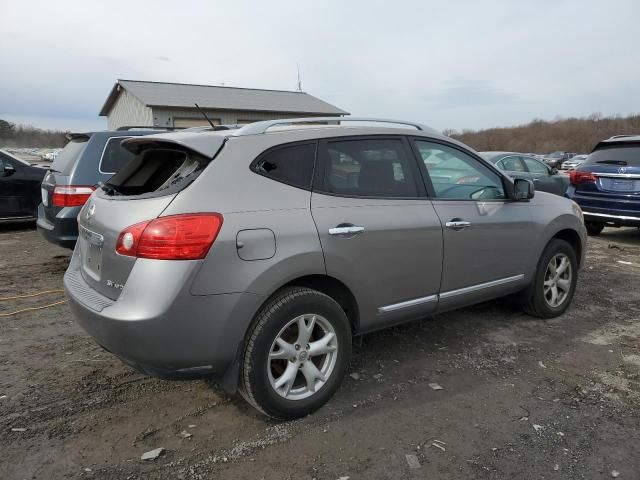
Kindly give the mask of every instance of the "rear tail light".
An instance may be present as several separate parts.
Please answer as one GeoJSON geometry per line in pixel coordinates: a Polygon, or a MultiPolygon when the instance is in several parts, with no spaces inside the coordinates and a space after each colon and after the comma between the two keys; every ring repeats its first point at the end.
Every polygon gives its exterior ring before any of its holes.
{"type": "Polygon", "coordinates": [[[162,217],[130,226],[121,232],[116,243],[116,252],[122,255],[140,258],[171,260],[192,260],[204,258],[215,240],[223,223],[223,215],[216,213],[197,213],[162,217]]]}
{"type": "Polygon", "coordinates": [[[55,186],[52,197],[52,205],[56,207],[64,207],[83,206],[96,188],[92,186],[55,186]]]}
{"type": "Polygon", "coordinates": [[[580,183],[596,183],[596,177],[592,173],[587,171],[572,170],[569,172],[570,182],[574,186],[580,183]]]}

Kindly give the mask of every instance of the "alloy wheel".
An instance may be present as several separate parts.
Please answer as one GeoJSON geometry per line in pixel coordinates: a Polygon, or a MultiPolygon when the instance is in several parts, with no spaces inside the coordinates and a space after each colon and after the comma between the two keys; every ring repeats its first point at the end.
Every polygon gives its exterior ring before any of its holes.
{"type": "Polygon", "coordinates": [[[327,382],[335,367],[338,354],[338,344],[335,330],[328,320],[321,315],[313,314],[305,314],[297,317],[288,322],[280,331],[271,345],[267,366],[267,371],[270,383],[275,392],[288,400],[299,400],[307,398],[317,392],[327,382]]]}
{"type": "Polygon", "coordinates": [[[543,287],[545,300],[549,306],[556,308],[563,304],[568,297],[571,289],[572,277],[572,269],[570,260],[566,254],[558,253],[552,257],[548,264],[545,274],[543,287]]]}

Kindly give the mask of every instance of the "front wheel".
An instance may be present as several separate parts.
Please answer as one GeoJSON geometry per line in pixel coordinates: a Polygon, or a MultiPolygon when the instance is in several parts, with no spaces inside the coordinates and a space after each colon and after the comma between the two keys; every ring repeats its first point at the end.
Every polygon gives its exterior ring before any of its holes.
{"type": "Polygon", "coordinates": [[[569,306],[575,291],[578,272],[578,264],[575,251],[569,243],[560,239],[553,239],[547,246],[541,255],[533,282],[525,292],[525,300],[523,308],[527,314],[541,318],[552,318],[561,315],[569,306]]]}
{"type": "Polygon", "coordinates": [[[587,232],[590,236],[596,236],[600,234],[604,228],[605,224],[601,222],[597,222],[587,221],[585,225],[587,232]]]}
{"type": "Polygon", "coordinates": [[[279,419],[292,419],[310,414],[328,401],[338,388],[347,370],[351,353],[351,332],[349,322],[343,310],[334,299],[318,291],[301,287],[294,287],[280,290],[258,313],[246,344],[242,366],[240,392],[249,403],[268,416],[279,419]]]}

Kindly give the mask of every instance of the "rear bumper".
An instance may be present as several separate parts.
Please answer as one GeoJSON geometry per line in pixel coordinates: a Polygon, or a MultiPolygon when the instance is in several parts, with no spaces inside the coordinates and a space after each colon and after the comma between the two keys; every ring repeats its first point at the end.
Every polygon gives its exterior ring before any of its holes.
{"type": "Polygon", "coordinates": [[[62,209],[56,216],[54,222],[47,220],[44,210],[44,206],[40,203],[38,210],[37,228],[40,234],[49,242],[72,250],[75,246],[78,236],[77,215],[82,207],[67,207],[62,209]]]}
{"type": "Polygon", "coordinates": [[[624,215],[620,215],[618,211],[614,211],[617,213],[607,213],[588,211],[582,211],[586,221],[609,223],[621,226],[636,226],[640,227],[640,212],[636,216],[624,215]]]}
{"type": "MultiPolygon", "coordinates": [[[[68,297],[71,310],[80,326],[104,348],[138,370],[162,378],[192,378],[202,376],[222,377],[234,363],[248,327],[253,316],[264,300],[263,296],[246,293],[194,296],[189,293],[189,282],[185,282],[185,262],[156,261],[155,275],[150,277],[133,271],[118,299],[114,301],[102,295],[90,287],[83,279],[78,254],[74,252],[73,258],[64,278],[64,287],[68,297]],[[166,275],[157,275],[157,262],[163,262],[162,268],[166,267],[166,275]],[[140,284],[139,278],[145,278],[144,284],[140,284]]],[[[144,270],[146,265],[135,265],[134,269],[144,270]]]]}

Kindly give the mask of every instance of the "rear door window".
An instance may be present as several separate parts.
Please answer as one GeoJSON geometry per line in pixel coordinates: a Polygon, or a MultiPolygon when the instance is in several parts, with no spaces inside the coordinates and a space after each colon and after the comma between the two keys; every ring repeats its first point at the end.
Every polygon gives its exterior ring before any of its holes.
{"type": "Polygon", "coordinates": [[[277,181],[293,186],[305,189],[310,189],[313,175],[316,149],[316,143],[311,143],[288,145],[270,150],[260,156],[252,163],[251,168],[254,172],[277,181]]]}
{"type": "Polygon", "coordinates": [[[52,169],[65,175],[69,175],[71,172],[77,160],[82,154],[88,143],[89,137],[80,137],[82,138],[73,139],[61,150],[59,154],[53,162],[51,166],[52,169]]]}
{"type": "Polygon", "coordinates": [[[135,155],[121,146],[121,142],[129,137],[112,137],[106,142],[102,155],[99,169],[101,173],[112,174],[116,173],[127,163],[135,157],[135,155]]]}
{"type": "Polygon", "coordinates": [[[419,196],[416,180],[415,160],[401,138],[391,138],[375,139],[365,139],[329,141],[320,143],[319,158],[322,158],[323,172],[319,189],[327,193],[348,196],[387,198],[411,198],[419,196]]]}
{"type": "Polygon", "coordinates": [[[513,172],[525,172],[526,170],[519,156],[510,156],[506,157],[499,162],[498,161],[498,166],[503,170],[513,172]]]}

